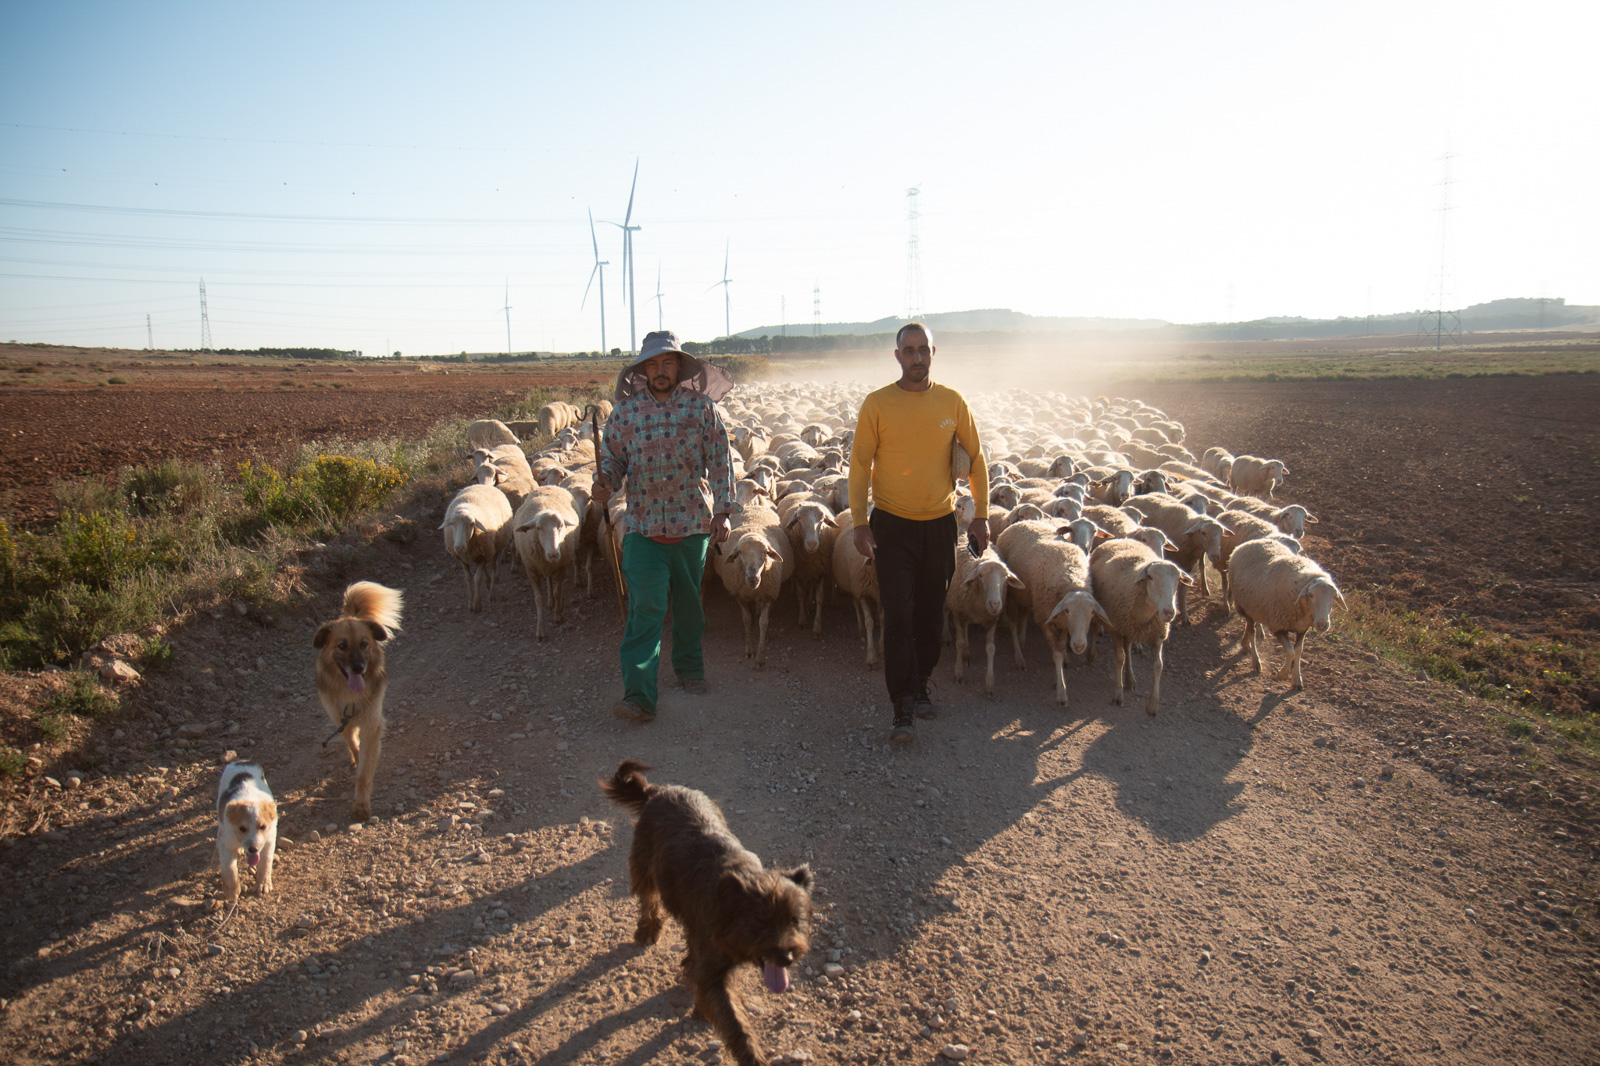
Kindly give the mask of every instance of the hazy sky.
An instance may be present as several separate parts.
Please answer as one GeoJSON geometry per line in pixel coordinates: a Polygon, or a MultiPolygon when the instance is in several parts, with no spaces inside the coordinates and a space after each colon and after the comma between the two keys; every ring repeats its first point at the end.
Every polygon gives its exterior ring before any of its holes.
{"type": "Polygon", "coordinates": [[[594,258],[585,210],[593,207],[605,270],[607,346],[629,347],[619,229],[636,157],[637,335],[656,327],[657,270],[667,326],[694,340],[724,333],[722,265],[728,247],[733,330],[787,322],[809,332],[816,286],[824,322],[902,315],[907,305],[907,188],[918,185],[924,311],[1006,307],[1033,314],[1151,317],[1183,321],[1386,313],[1437,305],[1443,259],[1447,305],[1541,295],[1600,304],[1600,62],[1600,6],[1590,2],[1478,3],[604,4],[105,4],[0,2],[0,339],[144,347],[148,312],[158,347],[199,345],[198,280],[206,278],[214,346],[305,345],[416,353],[506,350],[505,286],[515,350],[600,347],[598,292],[580,309],[594,258]],[[1451,153],[1447,242],[1440,230],[1446,150],[1451,153]]]}

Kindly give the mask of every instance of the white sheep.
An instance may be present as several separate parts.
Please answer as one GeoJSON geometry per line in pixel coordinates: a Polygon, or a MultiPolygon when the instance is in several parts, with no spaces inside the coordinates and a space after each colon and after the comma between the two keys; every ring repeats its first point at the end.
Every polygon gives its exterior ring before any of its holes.
{"type": "Polygon", "coordinates": [[[1331,627],[1331,612],[1335,603],[1346,604],[1332,577],[1310,558],[1296,554],[1275,539],[1264,538],[1245,542],[1233,554],[1230,569],[1234,605],[1245,621],[1239,648],[1250,651],[1255,672],[1262,672],[1256,629],[1258,625],[1275,636],[1288,658],[1276,676],[1277,680],[1291,680],[1295,690],[1303,688],[1301,669],[1304,640],[1308,630],[1328,631],[1331,627]]]}
{"type": "Polygon", "coordinates": [[[878,666],[881,647],[882,607],[874,559],[868,559],[855,549],[853,534],[853,512],[847,511],[838,516],[839,530],[834,544],[833,569],[835,584],[851,597],[857,620],[859,634],[864,635],[866,644],[866,667],[878,666]],[[875,624],[881,638],[875,643],[875,624]]]}
{"type": "Polygon", "coordinates": [[[1228,480],[1227,468],[1231,466],[1234,457],[1227,449],[1220,447],[1210,447],[1204,452],[1200,461],[1199,465],[1206,473],[1224,483],[1228,480]]]}
{"type": "Polygon", "coordinates": [[[831,508],[812,494],[788,496],[779,503],[779,516],[795,554],[795,563],[793,579],[797,595],[799,625],[805,625],[809,609],[812,616],[812,633],[819,640],[822,636],[822,611],[828,578],[832,571],[832,560],[839,524],[831,508]]]}
{"type": "MultiPolygon", "coordinates": [[[[1226,528],[1214,519],[1197,514],[1180,500],[1162,492],[1132,497],[1127,506],[1144,515],[1144,524],[1160,530],[1175,546],[1169,556],[1184,572],[1192,575],[1198,565],[1200,590],[1204,594],[1209,592],[1205,571],[1205,560],[1210,559],[1215,567],[1221,564],[1221,541],[1226,528]]],[[[1178,597],[1180,617],[1183,624],[1189,624],[1186,587],[1180,586],[1178,597]]]]}
{"type": "Polygon", "coordinates": [[[1249,455],[1241,455],[1234,458],[1229,477],[1229,485],[1235,493],[1272,497],[1276,487],[1284,481],[1290,472],[1281,460],[1261,458],[1249,455]]]}
{"type": "Polygon", "coordinates": [[[461,563],[465,573],[469,597],[469,610],[480,613],[486,602],[492,602],[492,595],[500,561],[510,537],[511,507],[504,493],[491,486],[476,484],[463,487],[450,501],[439,529],[443,531],[446,551],[461,563]]]}
{"type": "Polygon", "coordinates": [[[1093,594],[1088,559],[1084,551],[1046,523],[1022,522],[1009,527],[1000,537],[999,549],[1022,583],[1015,595],[1013,636],[1018,665],[1022,665],[1021,642],[1025,638],[1029,613],[1045,635],[1053,653],[1055,701],[1063,707],[1069,705],[1065,675],[1065,657],[1068,647],[1077,655],[1090,649],[1091,627],[1097,618],[1108,625],[1109,620],[1093,594]]]}
{"type": "Polygon", "coordinates": [[[1238,509],[1228,509],[1218,514],[1217,519],[1224,529],[1220,544],[1219,558],[1216,564],[1221,582],[1224,603],[1231,607],[1232,603],[1229,574],[1232,554],[1241,544],[1257,539],[1282,537],[1286,540],[1290,539],[1278,526],[1256,514],[1238,509]]]}
{"type": "Polygon", "coordinates": [[[559,625],[564,615],[564,577],[567,570],[575,561],[581,526],[573,494],[560,486],[540,486],[530,493],[512,520],[516,547],[534,592],[536,607],[536,638],[541,641],[548,638],[547,607],[559,625]]]}
{"type": "Polygon", "coordinates": [[[958,682],[964,680],[965,664],[971,661],[968,628],[973,623],[983,625],[985,633],[986,664],[984,690],[992,696],[994,690],[995,629],[1006,608],[1007,589],[1022,589],[1023,583],[1007,566],[992,546],[980,556],[974,559],[963,536],[957,546],[956,568],[948,589],[945,604],[946,619],[954,630],[956,650],[953,668],[954,679],[958,682]]]}
{"type": "Polygon", "coordinates": [[[1146,545],[1124,538],[1116,538],[1099,545],[1090,556],[1090,582],[1105,619],[1103,623],[1112,635],[1115,652],[1113,703],[1122,705],[1125,691],[1135,686],[1130,645],[1140,643],[1150,645],[1152,665],[1152,687],[1146,710],[1154,716],[1159,705],[1160,682],[1164,668],[1163,646],[1177,611],[1177,589],[1181,584],[1193,585],[1193,581],[1175,564],[1162,559],[1146,545]]]}
{"type": "Polygon", "coordinates": [[[754,658],[757,669],[764,668],[766,639],[771,608],[783,585],[794,574],[795,554],[775,509],[765,506],[746,506],[735,519],[716,559],[716,569],[726,590],[739,603],[745,631],[745,657],[754,658]],[[758,638],[752,624],[758,622],[758,638]]]}
{"type": "Polygon", "coordinates": [[[467,428],[466,438],[469,445],[474,448],[492,448],[497,445],[507,444],[516,445],[520,442],[514,431],[504,423],[495,419],[481,419],[473,422],[467,428]]]}

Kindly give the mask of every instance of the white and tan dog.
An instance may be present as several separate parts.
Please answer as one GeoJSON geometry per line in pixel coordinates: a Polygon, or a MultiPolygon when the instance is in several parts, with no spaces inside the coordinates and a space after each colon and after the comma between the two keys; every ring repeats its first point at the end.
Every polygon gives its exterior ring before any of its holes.
{"type": "Polygon", "coordinates": [[[224,885],[227,903],[233,904],[239,896],[241,879],[238,864],[241,854],[252,869],[258,869],[257,883],[260,894],[268,894],[271,890],[278,821],[275,800],[261,768],[253,763],[231,762],[224,768],[219,785],[217,803],[219,819],[217,858],[224,885]]]}

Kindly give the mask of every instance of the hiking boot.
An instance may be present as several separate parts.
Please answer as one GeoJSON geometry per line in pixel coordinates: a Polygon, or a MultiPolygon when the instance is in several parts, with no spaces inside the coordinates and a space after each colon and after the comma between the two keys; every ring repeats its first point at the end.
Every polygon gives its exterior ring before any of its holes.
{"type": "Polygon", "coordinates": [[[689,678],[687,679],[680,679],[680,686],[686,692],[693,695],[703,695],[709,692],[709,685],[705,678],[689,678]]]}
{"type": "Polygon", "coordinates": [[[899,743],[908,743],[915,739],[915,714],[913,697],[905,696],[896,701],[892,728],[890,734],[890,740],[899,743]]]}
{"type": "Polygon", "coordinates": [[[935,686],[930,678],[924,678],[920,682],[917,690],[912,697],[916,716],[926,720],[938,718],[938,711],[932,700],[932,693],[935,686]]]}
{"type": "Polygon", "coordinates": [[[624,699],[616,704],[613,708],[613,714],[619,719],[643,722],[653,722],[657,714],[652,710],[647,710],[632,699],[624,699]]]}

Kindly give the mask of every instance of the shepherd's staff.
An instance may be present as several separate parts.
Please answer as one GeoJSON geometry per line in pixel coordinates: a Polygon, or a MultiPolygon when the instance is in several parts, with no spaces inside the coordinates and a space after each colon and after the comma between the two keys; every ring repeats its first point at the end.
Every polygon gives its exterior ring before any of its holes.
{"type": "MultiPolygon", "coordinates": [[[[615,542],[612,532],[609,504],[609,500],[601,506],[608,551],[604,553],[611,561],[617,593],[619,608],[625,621],[627,616],[626,591],[615,542]]],[[[596,453],[596,484],[605,485],[605,481],[601,459],[604,453],[603,444],[598,418],[599,412],[598,404],[590,404],[584,413],[591,421],[596,453]]]]}

